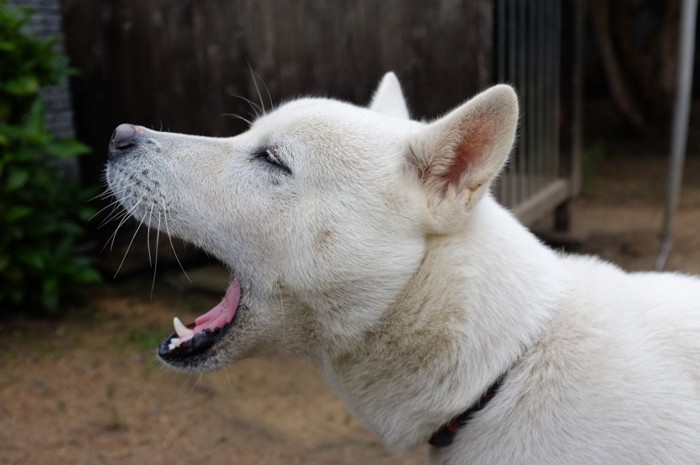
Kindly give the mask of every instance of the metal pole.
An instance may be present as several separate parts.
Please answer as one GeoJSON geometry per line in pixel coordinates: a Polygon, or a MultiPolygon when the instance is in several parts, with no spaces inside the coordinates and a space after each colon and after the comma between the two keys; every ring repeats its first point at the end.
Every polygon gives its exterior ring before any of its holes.
{"type": "Polygon", "coordinates": [[[671,151],[669,171],[667,199],[662,230],[662,245],[656,263],[656,270],[663,270],[673,245],[673,222],[680,195],[687,137],[687,133],[691,98],[695,31],[697,7],[697,0],[684,0],[681,10],[681,28],[679,42],[679,46],[676,99],[672,132],[671,151]]]}

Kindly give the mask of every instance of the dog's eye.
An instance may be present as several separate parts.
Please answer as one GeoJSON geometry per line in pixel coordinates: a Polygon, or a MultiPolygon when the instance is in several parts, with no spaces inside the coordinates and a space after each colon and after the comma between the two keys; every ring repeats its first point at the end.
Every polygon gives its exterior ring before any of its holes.
{"type": "Polygon", "coordinates": [[[257,158],[263,160],[270,165],[287,173],[288,174],[292,174],[291,169],[282,162],[272,150],[268,149],[263,149],[257,153],[257,158]]]}

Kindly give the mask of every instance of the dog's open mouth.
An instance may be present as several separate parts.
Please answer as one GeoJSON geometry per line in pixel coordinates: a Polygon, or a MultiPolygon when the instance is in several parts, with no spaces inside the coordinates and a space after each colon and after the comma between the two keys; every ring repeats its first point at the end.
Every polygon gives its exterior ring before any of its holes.
{"type": "Polygon", "coordinates": [[[209,349],[219,340],[235,325],[241,292],[239,283],[235,278],[229,286],[223,299],[219,304],[204,314],[197,317],[193,323],[185,325],[175,316],[174,321],[175,332],[162,341],[158,350],[158,354],[164,361],[173,361],[201,354],[209,349]]]}

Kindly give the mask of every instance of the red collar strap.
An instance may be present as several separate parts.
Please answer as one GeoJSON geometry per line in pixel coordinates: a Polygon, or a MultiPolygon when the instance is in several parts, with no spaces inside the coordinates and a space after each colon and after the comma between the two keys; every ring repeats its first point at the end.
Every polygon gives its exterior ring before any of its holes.
{"type": "Polygon", "coordinates": [[[442,426],[433,434],[429,440],[429,444],[435,447],[445,447],[450,445],[454,440],[456,433],[470,421],[476,413],[485,408],[488,403],[496,394],[503,382],[506,374],[504,373],[483,393],[479,400],[465,411],[452,419],[452,420],[442,426]]]}

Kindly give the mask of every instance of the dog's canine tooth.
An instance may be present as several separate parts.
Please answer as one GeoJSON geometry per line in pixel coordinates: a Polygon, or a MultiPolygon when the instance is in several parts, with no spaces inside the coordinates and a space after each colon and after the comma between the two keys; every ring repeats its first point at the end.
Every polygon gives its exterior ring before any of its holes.
{"type": "Polygon", "coordinates": [[[173,322],[175,331],[179,337],[179,338],[183,338],[194,334],[194,333],[195,332],[188,328],[180,321],[178,317],[174,317],[173,322]]]}

